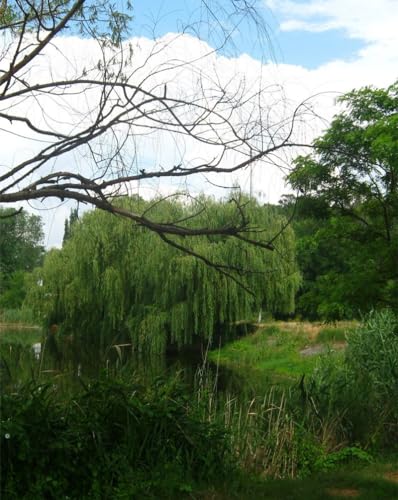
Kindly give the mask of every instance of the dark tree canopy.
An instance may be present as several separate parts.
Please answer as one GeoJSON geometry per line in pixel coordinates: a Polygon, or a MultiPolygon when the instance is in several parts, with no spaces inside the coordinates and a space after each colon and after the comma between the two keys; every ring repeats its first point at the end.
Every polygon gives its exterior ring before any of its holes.
{"type": "Polygon", "coordinates": [[[340,317],[356,315],[373,307],[388,306],[397,307],[398,295],[398,82],[385,89],[366,88],[346,94],[340,100],[347,105],[346,110],[335,117],[325,134],[314,142],[314,154],[298,158],[289,179],[293,187],[301,193],[298,201],[299,217],[296,227],[299,233],[298,251],[304,274],[305,290],[299,302],[307,314],[340,317]]]}
{"type": "Polygon", "coordinates": [[[43,233],[41,221],[40,217],[22,212],[15,215],[15,211],[10,208],[4,208],[0,207],[0,308],[5,307],[19,307],[23,300],[25,292],[24,283],[24,274],[32,270],[36,267],[41,264],[44,251],[42,244],[43,233]]]}

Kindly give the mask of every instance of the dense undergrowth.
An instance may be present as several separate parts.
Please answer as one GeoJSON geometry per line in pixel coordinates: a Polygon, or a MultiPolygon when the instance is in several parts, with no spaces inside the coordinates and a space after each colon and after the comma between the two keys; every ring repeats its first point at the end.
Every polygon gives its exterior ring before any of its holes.
{"type": "Polygon", "coordinates": [[[230,414],[227,419],[232,429],[238,454],[244,468],[273,477],[304,477],[315,472],[321,472],[353,460],[370,461],[373,454],[396,451],[398,440],[398,327],[396,316],[389,310],[370,314],[362,324],[355,328],[350,325],[343,336],[340,328],[323,327],[312,341],[297,331],[290,332],[282,331],[274,325],[225,347],[217,356],[220,363],[226,363],[229,368],[238,367],[240,373],[254,381],[258,393],[243,407],[235,402],[226,406],[230,414]],[[262,397],[258,390],[258,380],[273,371],[279,376],[274,379],[274,386],[262,397]],[[309,357],[299,356],[306,349],[310,348],[319,354],[309,357]],[[346,349],[340,349],[342,338],[346,341],[346,349]],[[334,348],[334,342],[338,342],[338,349],[334,348]]]}
{"type": "MultiPolygon", "coordinates": [[[[339,354],[330,349],[319,355],[315,367],[289,385],[276,385],[238,396],[218,392],[211,371],[200,370],[194,390],[188,389],[177,379],[158,378],[150,383],[139,383],[137,377],[110,376],[108,371],[96,382],[79,381],[79,389],[65,391],[55,377],[51,383],[30,382],[20,385],[9,380],[2,396],[1,423],[1,446],[2,492],[6,498],[173,498],[179,497],[208,498],[204,492],[223,492],[209,498],[246,498],[242,491],[258,491],[264,479],[306,478],[347,467],[352,463],[372,464],[376,456],[398,452],[398,339],[397,318],[389,311],[371,314],[362,325],[346,334],[347,348],[339,354]]],[[[256,340],[259,351],[257,362],[261,363],[261,339],[265,340],[269,349],[286,348],[289,355],[304,343],[294,335],[290,340],[274,329],[256,340]],[[278,340],[275,344],[268,339],[274,337],[278,340]]],[[[319,334],[321,342],[336,340],[333,332],[319,334]]],[[[275,483],[284,492],[287,483],[275,483]]]]}
{"type": "Polygon", "coordinates": [[[28,384],[18,390],[3,396],[1,442],[2,491],[6,498],[75,498],[141,498],[147,495],[164,498],[191,491],[195,485],[213,483],[223,480],[232,467],[232,463],[225,428],[214,420],[205,421],[198,404],[193,403],[179,383],[157,379],[148,387],[136,383],[104,378],[89,385],[71,397],[62,397],[53,385],[28,384]]]}

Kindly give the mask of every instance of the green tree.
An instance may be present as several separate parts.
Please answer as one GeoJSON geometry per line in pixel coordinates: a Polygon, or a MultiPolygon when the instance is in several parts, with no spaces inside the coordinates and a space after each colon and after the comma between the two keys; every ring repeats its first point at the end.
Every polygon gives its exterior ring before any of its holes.
{"type": "Polygon", "coordinates": [[[36,266],[41,265],[44,249],[41,244],[43,236],[41,218],[35,215],[31,215],[24,212],[16,213],[14,209],[4,208],[0,207],[0,307],[15,308],[21,305],[25,295],[24,278],[25,273],[32,271],[36,266]]]}
{"type": "Polygon", "coordinates": [[[78,208],[73,208],[75,209],[71,209],[68,219],[65,219],[64,227],[63,244],[70,238],[72,230],[72,228],[79,217],[78,210],[78,208]]]}
{"type": "MultiPolygon", "coordinates": [[[[46,257],[43,268],[36,271],[29,297],[30,302],[42,311],[42,317],[48,323],[59,323],[64,334],[73,334],[77,345],[86,350],[103,353],[109,345],[129,340],[137,350],[161,352],[169,345],[181,346],[212,338],[214,333],[221,330],[226,331],[236,321],[249,318],[261,307],[270,312],[291,313],[294,309],[294,298],[299,280],[294,251],[294,235],[290,228],[284,229],[284,221],[271,207],[262,207],[246,200],[246,212],[250,218],[250,232],[245,236],[262,244],[258,246],[236,239],[226,239],[211,234],[206,237],[186,237],[182,248],[178,237],[170,238],[167,246],[159,235],[140,226],[100,211],[88,212],[75,224],[73,234],[61,250],[52,250],[46,257]],[[265,248],[278,232],[279,237],[273,241],[274,252],[265,248]],[[265,226],[269,228],[267,233],[258,229],[265,226]]],[[[210,228],[222,224],[227,227],[233,223],[236,216],[233,197],[227,202],[218,202],[202,197],[189,205],[169,199],[150,203],[138,198],[119,201],[119,206],[144,214],[161,223],[171,219],[185,220],[191,230],[205,225],[210,228]]]]}
{"type": "Polygon", "coordinates": [[[398,82],[385,89],[364,88],[344,95],[339,101],[346,104],[346,110],[335,117],[325,134],[314,142],[314,149],[311,155],[297,158],[294,169],[288,178],[292,186],[300,192],[298,203],[300,207],[311,207],[312,213],[303,214],[297,225],[302,232],[298,246],[305,282],[305,289],[300,299],[301,306],[308,312],[330,318],[347,317],[381,306],[398,307],[398,106],[398,82]]]}

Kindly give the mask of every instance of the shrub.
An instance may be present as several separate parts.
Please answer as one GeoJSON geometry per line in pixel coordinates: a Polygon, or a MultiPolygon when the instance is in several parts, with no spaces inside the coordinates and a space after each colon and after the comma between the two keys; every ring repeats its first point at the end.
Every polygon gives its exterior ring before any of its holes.
{"type": "Polygon", "coordinates": [[[333,416],[339,420],[340,439],[347,439],[352,443],[358,442],[365,446],[375,445],[392,447],[398,440],[398,340],[397,319],[390,310],[370,313],[362,324],[347,337],[347,348],[344,358],[328,355],[322,357],[308,384],[308,399],[321,422],[333,416]]]}
{"type": "Polygon", "coordinates": [[[6,498],[68,498],[109,498],[143,496],[150,493],[160,498],[166,498],[189,490],[194,483],[222,480],[230,464],[228,441],[223,427],[214,422],[207,422],[200,418],[200,410],[188,398],[183,387],[177,382],[169,383],[158,378],[148,389],[136,383],[127,383],[115,380],[101,380],[87,386],[79,394],[61,399],[54,386],[30,384],[13,393],[2,395],[1,436],[1,490],[6,498]]]}

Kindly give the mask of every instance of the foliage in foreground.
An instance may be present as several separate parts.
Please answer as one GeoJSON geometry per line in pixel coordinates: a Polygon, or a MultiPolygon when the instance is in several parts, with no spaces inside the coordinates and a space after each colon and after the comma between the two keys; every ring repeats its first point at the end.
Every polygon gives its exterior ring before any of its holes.
{"type": "MultiPolygon", "coordinates": [[[[70,236],[62,249],[49,252],[42,267],[34,276],[29,297],[30,305],[41,312],[44,322],[60,324],[64,335],[73,334],[76,348],[96,353],[105,351],[111,344],[131,342],[134,349],[141,351],[163,352],[168,345],[181,346],[208,340],[218,331],[227,332],[233,322],[249,317],[261,308],[288,313],[294,311],[294,298],[300,278],[295,260],[293,231],[287,226],[273,243],[275,251],[243,242],[238,238],[223,238],[216,236],[184,238],[183,244],[191,253],[184,252],[172,245],[182,245],[181,238],[176,237],[167,244],[156,234],[123,219],[95,210],[73,224],[70,236]],[[196,258],[199,253],[207,262],[196,258]],[[210,263],[218,267],[217,271],[210,263]]],[[[237,223],[234,202],[217,202],[203,197],[187,205],[172,199],[147,202],[137,197],[119,202],[139,213],[147,214],[162,223],[172,220],[181,220],[183,224],[192,229],[200,227],[232,227],[237,223]]],[[[251,231],[246,237],[266,243],[282,230],[285,220],[271,208],[247,201],[245,211],[250,222],[251,231]],[[256,230],[266,227],[266,232],[256,230]]]]}
{"type": "Polygon", "coordinates": [[[335,423],[336,434],[340,435],[338,439],[360,444],[365,447],[390,447],[398,444],[398,319],[391,310],[377,312],[372,312],[359,327],[347,336],[347,346],[344,358],[337,358],[329,353],[325,355],[311,377],[308,386],[308,403],[321,425],[332,418],[335,423]]]}
{"type": "Polygon", "coordinates": [[[1,492],[8,498],[74,498],[140,498],[150,495],[166,498],[191,491],[194,484],[213,484],[223,480],[230,469],[229,447],[224,428],[216,423],[202,420],[199,406],[189,401],[184,390],[178,383],[166,383],[161,378],[146,388],[136,383],[124,383],[114,380],[100,380],[86,387],[77,395],[59,398],[55,386],[30,384],[17,391],[2,395],[1,433],[1,492]]]}
{"type": "MultiPolygon", "coordinates": [[[[73,498],[132,498],[149,496],[166,498],[226,487],[222,483],[226,478],[229,483],[233,473],[238,490],[250,475],[263,478],[301,478],[337,469],[351,463],[371,463],[375,452],[396,452],[398,429],[397,385],[398,342],[397,319],[389,310],[372,314],[356,329],[347,336],[348,345],[345,355],[325,355],[307,383],[281,388],[265,388],[254,397],[217,394],[212,372],[200,372],[195,393],[188,392],[177,383],[167,383],[160,378],[145,387],[135,382],[126,384],[116,380],[102,379],[70,396],[60,390],[62,386],[29,384],[18,392],[13,387],[2,399],[2,489],[11,498],[23,498],[26,490],[29,498],[47,497],[58,498],[65,490],[73,498]]],[[[283,492],[288,483],[280,483],[283,492]]]]}
{"type": "MultiPolygon", "coordinates": [[[[231,430],[234,448],[240,464],[246,470],[251,470],[269,477],[304,477],[310,474],[329,470],[353,460],[368,462],[374,452],[397,451],[398,435],[398,340],[397,317],[389,310],[371,313],[356,329],[350,324],[346,334],[347,346],[345,352],[330,350],[310,360],[303,358],[301,362],[298,350],[309,340],[301,331],[302,341],[297,338],[299,332],[281,332],[274,326],[223,348],[218,358],[222,364],[226,359],[229,367],[240,368],[239,373],[247,378],[248,384],[256,388],[256,393],[244,407],[233,399],[225,405],[224,413],[227,425],[231,430]],[[261,374],[263,380],[273,360],[273,354],[275,358],[273,366],[279,371],[283,370],[297,381],[289,386],[275,386],[262,397],[256,375],[261,374]]],[[[334,331],[328,327],[319,338],[323,341],[333,339],[334,331]]],[[[339,328],[337,338],[342,335],[339,328]]],[[[327,347],[321,343],[319,347],[327,347]]]]}
{"type": "Polygon", "coordinates": [[[159,379],[145,389],[137,383],[122,383],[115,380],[102,380],[87,387],[78,394],[67,396],[52,385],[31,384],[2,397],[1,446],[2,493],[9,498],[84,498],[174,498],[178,497],[201,498],[201,491],[228,491],[229,498],[245,498],[242,488],[251,488],[257,483],[259,493],[264,487],[263,478],[284,478],[305,477],[312,473],[330,470],[353,461],[370,463],[370,456],[359,448],[351,447],[328,454],[295,418],[286,393],[269,392],[259,404],[253,401],[246,405],[238,404],[236,400],[214,400],[214,395],[203,386],[196,399],[179,385],[159,379]]]}

